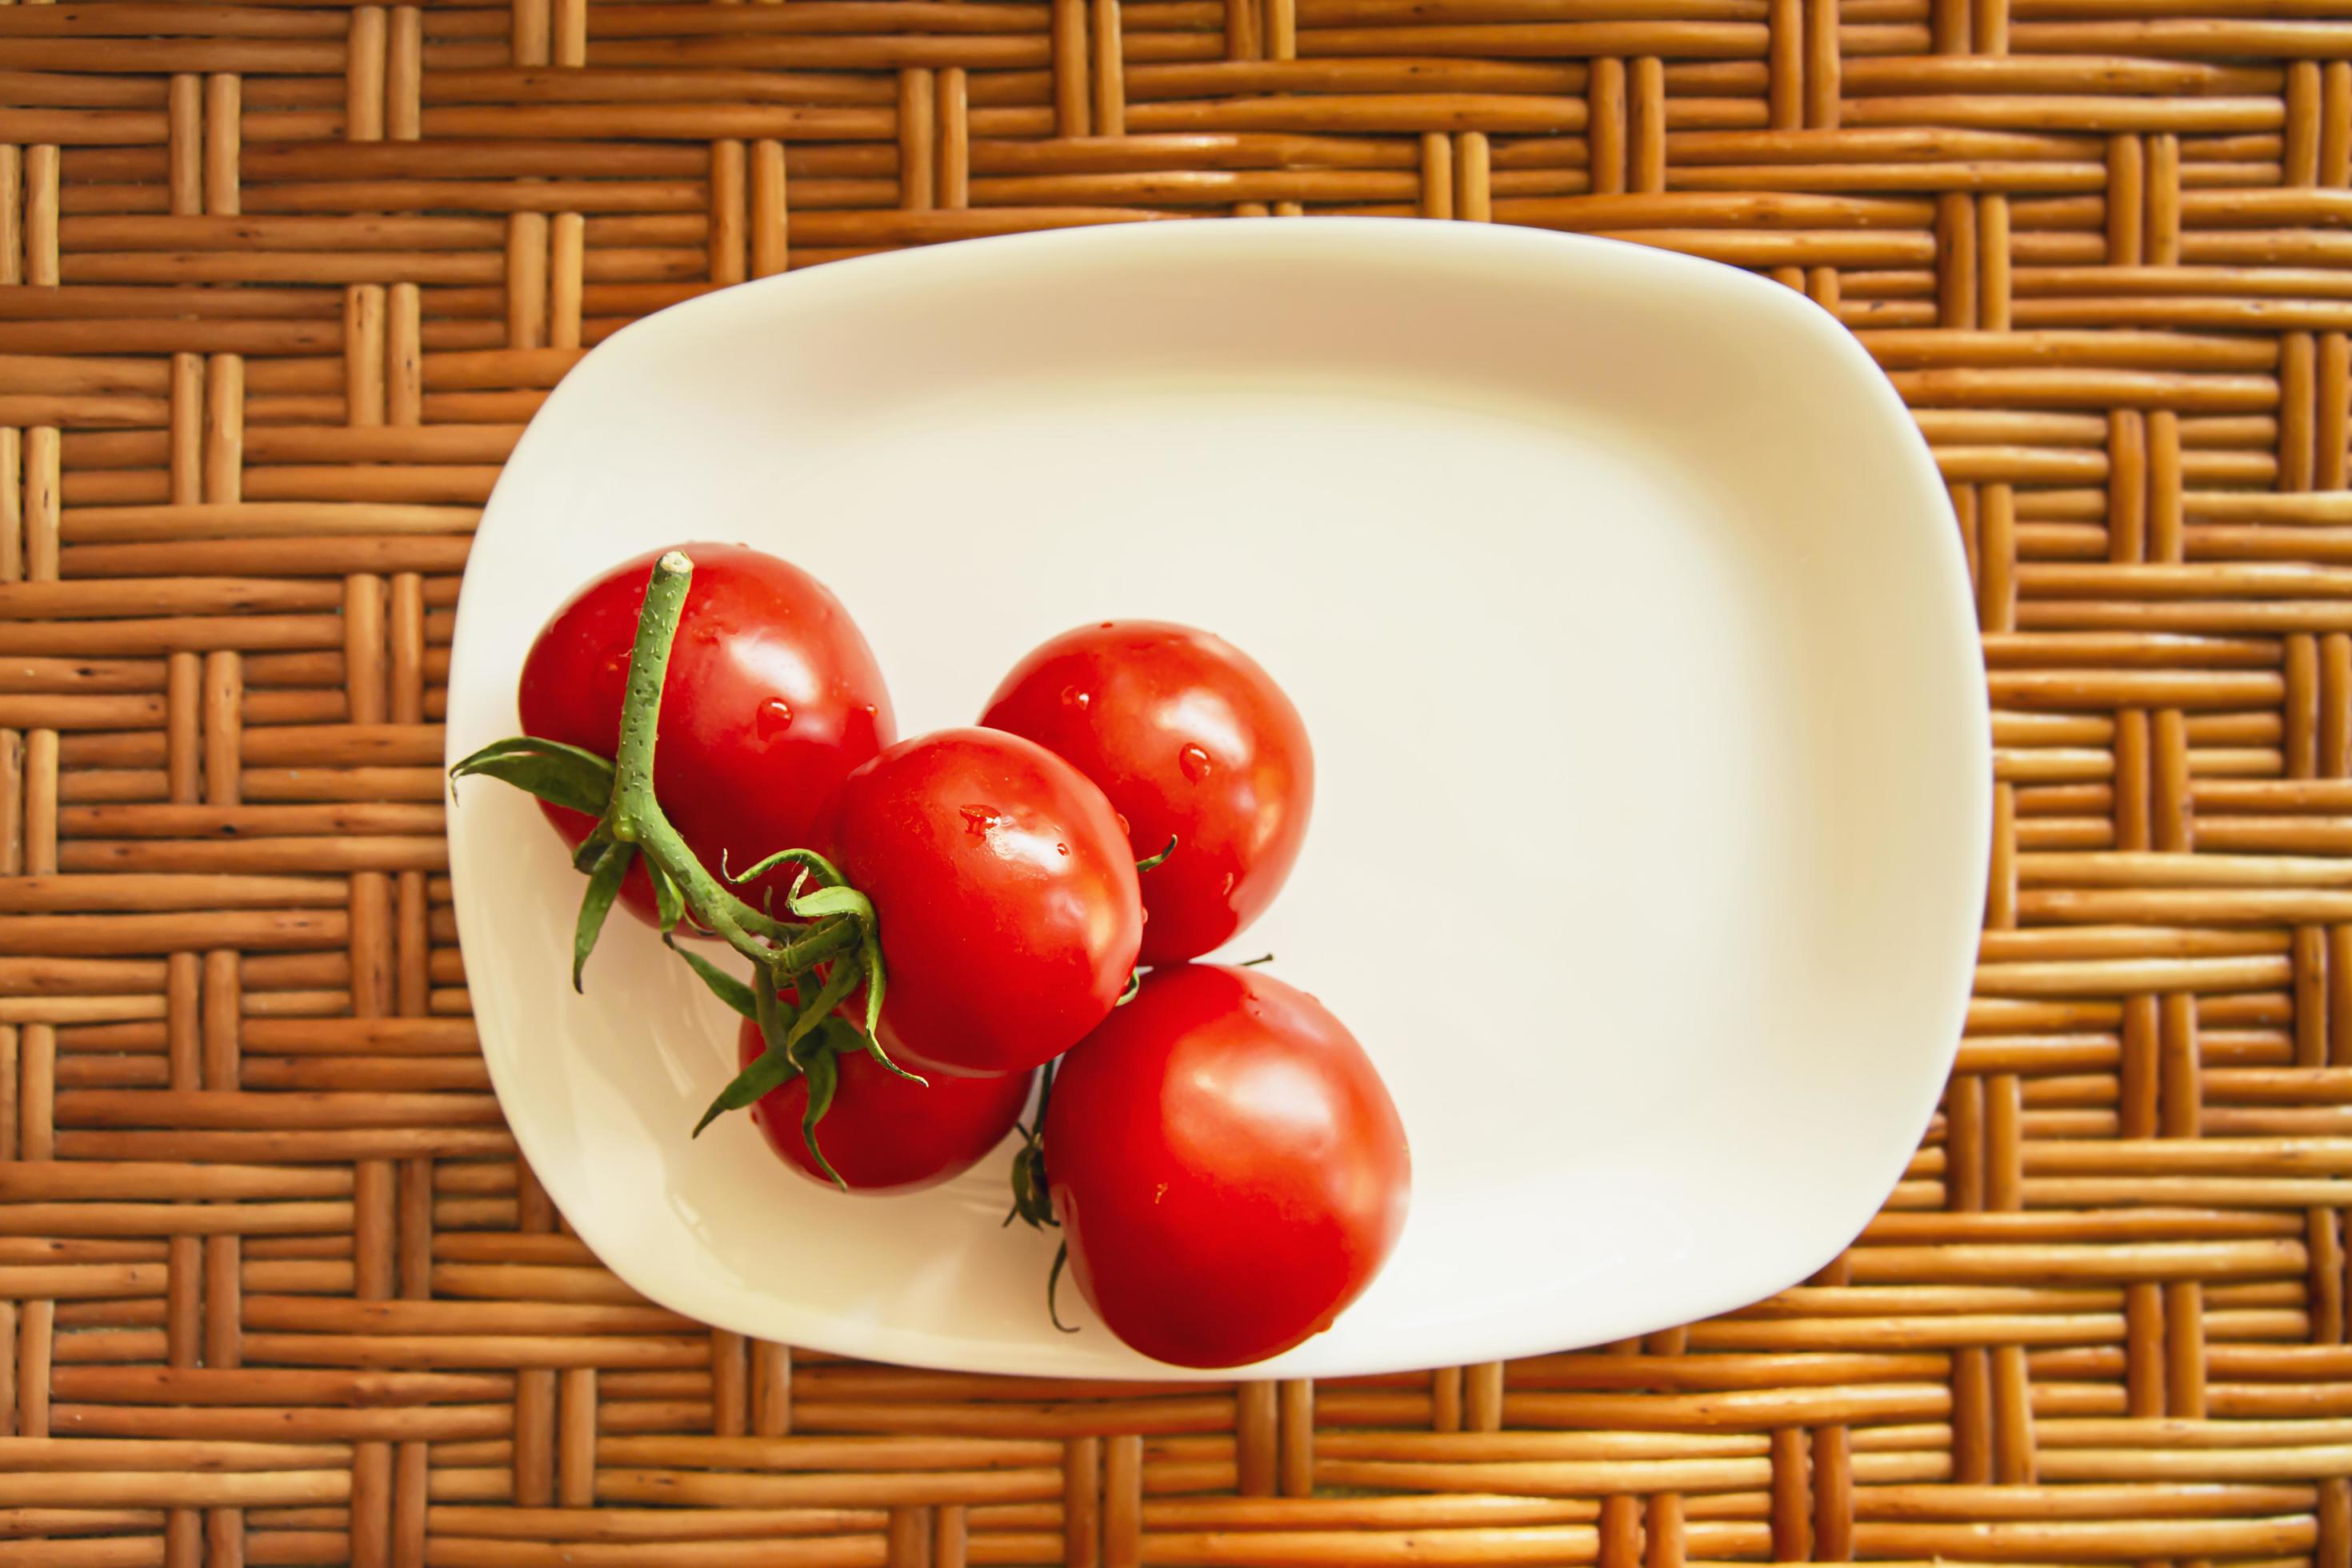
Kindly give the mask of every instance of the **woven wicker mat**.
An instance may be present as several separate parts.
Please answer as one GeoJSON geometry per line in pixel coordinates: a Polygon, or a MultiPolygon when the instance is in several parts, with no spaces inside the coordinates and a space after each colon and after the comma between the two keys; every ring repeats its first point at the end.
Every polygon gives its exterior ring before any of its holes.
{"type": "Polygon", "coordinates": [[[1184,1563],[2202,1561],[2344,1568],[2352,1549],[2352,1370],[2342,1212],[2352,1188],[2352,19],[2348,0],[877,0],[408,6],[100,1],[0,8],[0,1563],[737,1564],[1184,1563]],[[646,311],[717,285],[883,247],[1059,225],[1262,212],[1373,212],[1601,231],[1767,270],[1855,328],[1916,407],[1949,479],[1979,582],[2000,748],[1999,826],[1979,995],[1944,1111],[1885,1215],[1824,1276],[1759,1308],[1595,1352],[1314,1385],[1087,1386],[908,1372],[745,1342],[651,1308],[598,1268],[517,1160],[483,1077],[446,901],[436,717],[467,533],[520,426],[583,346],[646,311]]]}

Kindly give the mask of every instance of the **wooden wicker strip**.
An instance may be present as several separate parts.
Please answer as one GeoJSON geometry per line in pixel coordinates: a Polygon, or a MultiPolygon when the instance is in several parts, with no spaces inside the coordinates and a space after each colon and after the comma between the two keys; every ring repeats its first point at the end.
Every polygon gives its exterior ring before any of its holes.
{"type": "Polygon", "coordinates": [[[2352,1563],[2352,22],[2313,0],[787,0],[783,3],[0,4],[0,1563],[526,1568],[533,1564],[1206,1564],[1830,1562],[2352,1563]],[[1996,717],[1998,819],[1978,992],[1945,1107],[1884,1214],[1818,1279],[1738,1314],[1589,1352],[1320,1384],[1060,1384],[869,1366],[710,1331],[634,1298],[571,1237],[501,1127],[480,1065],[447,899],[437,762],[451,609],[471,527],[519,429],[582,352],[641,314],[717,286],[889,247],[1069,225],[1361,212],[1606,233],[1763,270],[1853,328],[1912,404],[1949,482],[1974,573],[1996,717]]]}

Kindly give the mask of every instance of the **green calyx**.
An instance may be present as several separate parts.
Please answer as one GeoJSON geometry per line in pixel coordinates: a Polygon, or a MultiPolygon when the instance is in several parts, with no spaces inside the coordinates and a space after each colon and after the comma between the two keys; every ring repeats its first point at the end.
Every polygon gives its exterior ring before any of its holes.
{"type": "Polygon", "coordinates": [[[760,1024],[766,1050],[715,1098],[695,1132],[727,1110],[743,1109],[796,1075],[807,1078],[810,1094],[803,1132],[819,1167],[841,1184],[817,1146],[815,1130],[838,1085],[836,1058],[844,1048],[863,1050],[888,1070],[920,1083],[892,1062],[876,1037],[887,982],[873,903],[814,849],[787,848],[724,880],[710,874],[667,818],[654,793],[654,763],[667,668],[694,571],[685,553],[670,550],[652,568],[632,650],[615,755],[608,760],[584,749],[527,735],[497,741],[451,768],[452,780],[478,774],[499,779],[555,805],[597,817],[596,826],[575,852],[574,865],[588,879],[574,928],[572,980],[580,990],[586,963],[631,870],[641,864],[650,879],[663,937],[721,1001],[760,1024]],[[731,889],[787,863],[801,867],[783,915],[752,907],[731,889]],[[752,966],[749,983],[671,941],[671,933],[688,921],[722,941],[752,966]],[[835,1016],[835,1010],[863,988],[863,1027],[835,1016]],[[806,999],[787,1014],[783,992],[806,999]]]}
{"type": "MultiPolygon", "coordinates": [[[[588,870],[588,883],[575,923],[572,976],[575,994],[583,990],[583,973],[586,961],[618,896],[625,875],[636,854],[634,846],[606,838],[588,870]]],[[[593,837],[583,847],[598,845],[593,837]]]]}
{"type": "Polygon", "coordinates": [[[1059,1221],[1052,1211],[1043,1136],[1058,1063],[1048,1062],[1042,1071],[1037,1102],[1032,1122],[1015,1124],[1024,1140],[1015,1155],[1012,1175],[1013,1203],[1003,1223],[1007,1227],[1017,1218],[1035,1229],[1058,1228],[1059,1221]]]}
{"type": "MultiPolygon", "coordinates": [[[[1017,1219],[1040,1231],[1062,1228],[1053,1210],[1043,1135],[1058,1064],[1051,1061],[1043,1068],[1037,1102],[1032,1122],[1015,1124],[1024,1140],[1014,1157],[1012,1173],[1013,1203],[1002,1225],[1008,1227],[1017,1219]]],[[[1060,1241],[1047,1280],[1048,1317],[1056,1330],[1066,1334],[1079,1331],[1076,1325],[1064,1324],[1058,1314],[1058,1286],[1068,1259],[1068,1241],[1060,1241]]]]}
{"type": "Polygon", "coordinates": [[[671,942],[673,950],[721,1001],[760,1027],[765,1046],[761,1053],[717,1095],[694,1129],[695,1137],[725,1111],[747,1109],[798,1076],[806,1079],[809,1091],[802,1134],[818,1169],[845,1191],[847,1186],[827,1159],[817,1139],[817,1125],[828,1110],[837,1089],[840,1057],[864,1051],[895,1072],[899,1070],[875,1048],[870,1037],[822,1005],[835,984],[829,980],[805,1009],[769,993],[767,1007],[761,1008],[759,993],[710,961],[671,942]]]}

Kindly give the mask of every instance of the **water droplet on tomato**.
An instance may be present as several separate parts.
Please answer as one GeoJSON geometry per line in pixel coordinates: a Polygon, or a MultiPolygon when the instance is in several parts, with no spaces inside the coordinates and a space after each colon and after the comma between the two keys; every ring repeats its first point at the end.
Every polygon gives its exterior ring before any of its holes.
{"type": "Polygon", "coordinates": [[[969,835],[976,838],[983,837],[1003,820],[994,807],[982,805],[968,805],[960,808],[960,813],[969,835]]]}
{"type": "Polygon", "coordinates": [[[1070,849],[1066,843],[1057,843],[1055,847],[1058,854],[1066,857],[1070,854],[1070,849]]]}
{"type": "Polygon", "coordinates": [[[1129,823],[1123,814],[1115,812],[1114,815],[1121,835],[1131,838],[1131,827],[1129,823]]]}
{"type": "Polygon", "coordinates": [[[760,705],[755,714],[755,729],[760,740],[770,740],[790,728],[793,716],[789,703],[781,696],[769,698],[760,705]]]}
{"type": "Polygon", "coordinates": [[[1061,694],[1061,700],[1066,706],[1074,707],[1083,711],[1090,706],[1091,694],[1075,686],[1065,687],[1061,694]]]}
{"type": "Polygon", "coordinates": [[[1111,629],[1115,624],[1111,621],[1105,621],[1100,624],[1100,629],[1111,629]]]}
{"type": "Polygon", "coordinates": [[[1234,873],[1229,872],[1223,877],[1221,890],[1221,896],[1229,896],[1234,889],[1236,879],[1234,873]]]}
{"type": "Polygon", "coordinates": [[[1198,783],[1206,778],[1212,771],[1212,759],[1204,748],[1194,742],[1188,742],[1180,749],[1179,759],[1180,769],[1188,780],[1198,783]]]}

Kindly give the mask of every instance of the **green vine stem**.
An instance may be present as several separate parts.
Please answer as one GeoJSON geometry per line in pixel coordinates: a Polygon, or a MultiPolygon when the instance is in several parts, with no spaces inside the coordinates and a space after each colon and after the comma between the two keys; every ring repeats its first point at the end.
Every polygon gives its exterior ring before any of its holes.
{"type": "Polygon", "coordinates": [[[774,952],[761,942],[786,948],[806,931],[754,909],[732,893],[704,867],[660,808],[654,787],[653,768],[662,698],[671,650],[693,573],[692,562],[675,549],[659,557],[650,575],[633,647],[614,767],[614,784],[603,822],[615,840],[636,846],[677,884],[698,919],[730,945],[764,968],[773,967],[774,952]]]}
{"type": "Polygon", "coordinates": [[[574,859],[584,869],[628,857],[608,857],[615,846],[644,856],[659,894],[666,880],[698,922],[763,970],[800,973],[857,947],[852,923],[828,917],[810,921],[783,921],[746,903],[703,865],[663,811],[654,787],[655,748],[669,657],[693,574],[692,562],[680,551],[662,555],[651,571],[632,650],[615,755],[610,762],[577,748],[525,736],[492,743],[454,765],[453,778],[482,773],[501,778],[555,804],[579,809],[595,800],[600,821],[574,859]]]}
{"type": "Polygon", "coordinates": [[[814,851],[793,848],[770,857],[748,872],[722,879],[709,871],[662,810],[654,785],[655,752],[668,662],[692,579],[694,564],[683,551],[664,552],[651,570],[634,638],[614,757],[609,761],[579,748],[526,736],[501,741],[473,753],[451,769],[453,778],[479,773],[499,778],[558,805],[593,812],[600,820],[573,859],[591,878],[574,932],[574,984],[632,863],[642,855],[656,891],[666,936],[686,913],[753,964],[755,979],[747,989],[702,959],[681,953],[712,991],[739,1010],[749,998],[766,998],[766,1007],[753,1005],[769,1048],[715,1100],[702,1124],[724,1110],[740,1108],[797,1072],[812,1077],[811,1147],[818,1105],[816,1076],[832,1062],[818,1063],[800,1049],[803,1041],[862,984],[867,994],[862,1046],[879,1064],[903,1076],[874,1036],[886,984],[873,906],[814,851]],[[751,907],[730,888],[784,863],[797,863],[819,886],[803,896],[797,882],[787,902],[790,920],[751,907]],[[822,969],[828,971],[808,1004],[791,1020],[776,1018],[775,992],[800,985],[822,969]]]}

